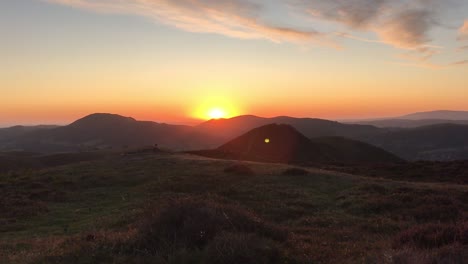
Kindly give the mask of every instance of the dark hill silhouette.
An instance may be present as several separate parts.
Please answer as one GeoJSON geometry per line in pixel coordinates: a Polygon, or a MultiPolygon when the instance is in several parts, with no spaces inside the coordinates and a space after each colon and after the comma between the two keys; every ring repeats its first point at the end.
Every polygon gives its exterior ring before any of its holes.
{"type": "Polygon", "coordinates": [[[373,163],[400,162],[401,159],[376,147],[371,146],[365,143],[355,141],[342,138],[329,137],[310,140],[290,125],[280,124],[270,124],[252,130],[241,136],[234,139],[214,150],[196,151],[190,153],[218,158],[248,160],[253,161],[283,163],[299,164],[303,165],[317,163],[373,163]]]}
{"type": "Polygon", "coordinates": [[[16,137],[35,131],[46,130],[56,128],[59,126],[47,125],[39,125],[37,126],[16,126],[5,128],[0,128],[0,141],[5,141],[16,138],[16,137]]]}
{"type": "Polygon", "coordinates": [[[385,149],[403,158],[414,160],[461,160],[468,159],[468,125],[446,124],[427,126],[409,129],[404,129],[393,131],[381,132],[368,137],[364,137],[363,140],[370,143],[385,149]]]}
{"type": "Polygon", "coordinates": [[[402,161],[402,159],[380,148],[373,145],[356,140],[346,138],[342,137],[324,137],[320,138],[315,138],[311,139],[311,141],[318,144],[327,145],[333,152],[337,159],[344,163],[377,163],[375,164],[390,162],[398,162],[402,161]]]}
{"type": "Polygon", "coordinates": [[[16,149],[28,151],[47,152],[52,152],[85,150],[97,148],[120,148],[150,146],[157,144],[161,147],[177,150],[196,149],[202,145],[209,146],[208,141],[210,137],[203,135],[189,126],[173,125],[163,124],[154,122],[138,121],[132,118],[109,114],[92,114],[76,121],[69,125],[52,129],[36,131],[19,136],[15,142],[16,149]]]}
{"type": "MultiPolygon", "coordinates": [[[[151,146],[157,144],[164,149],[179,150],[183,151],[199,149],[212,149],[255,128],[274,123],[288,124],[308,138],[333,137],[345,137],[375,145],[403,158],[411,160],[455,160],[468,159],[468,126],[444,124],[414,128],[379,128],[367,125],[351,125],[321,119],[284,117],[266,118],[251,116],[242,116],[234,118],[208,121],[194,127],[143,121],[138,121],[132,118],[109,114],[93,114],[76,121],[69,125],[60,127],[47,126],[29,127],[15,127],[0,129],[0,151],[26,151],[47,153],[56,152],[85,151],[100,149],[108,149],[137,148],[151,146]]],[[[339,146],[337,138],[334,146],[339,146]]]]}
{"type": "MultiPolygon", "coordinates": [[[[452,124],[441,124],[426,126],[415,128],[379,128],[371,125],[347,124],[320,119],[283,117],[267,118],[252,116],[241,116],[230,119],[211,120],[195,127],[206,134],[217,135],[222,139],[228,140],[244,133],[256,127],[272,123],[277,123],[288,124],[292,126],[308,138],[327,137],[343,137],[361,141],[381,148],[405,159],[414,160],[457,160],[468,159],[468,134],[464,125],[452,124]]],[[[424,122],[420,120],[408,120],[408,122],[419,122],[424,125],[424,122]]],[[[444,111],[430,112],[431,113],[447,113],[444,111]]]]}
{"type": "Polygon", "coordinates": [[[356,137],[375,133],[379,131],[380,129],[373,126],[365,125],[343,124],[338,122],[320,119],[308,118],[296,118],[283,116],[271,118],[265,118],[249,115],[245,116],[240,116],[228,119],[211,120],[203,123],[197,126],[196,129],[208,134],[217,135],[227,140],[240,135],[255,128],[265,125],[275,123],[291,125],[308,138],[330,136],[356,137]]]}
{"type": "Polygon", "coordinates": [[[468,111],[461,111],[441,110],[436,110],[438,111],[434,111],[422,112],[414,113],[402,116],[400,119],[418,120],[427,119],[435,119],[456,120],[468,120],[468,111]]]}
{"type": "Polygon", "coordinates": [[[468,125],[468,120],[457,120],[435,119],[423,119],[419,120],[401,119],[382,119],[380,120],[376,120],[354,121],[346,121],[346,123],[351,124],[370,125],[375,126],[381,128],[414,128],[423,126],[427,126],[441,124],[459,124],[468,125]]]}
{"type": "Polygon", "coordinates": [[[414,113],[409,114],[397,117],[385,118],[372,119],[362,120],[342,120],[343,123],[350,124],[370,125],[382,128],[413,128],[423,126],[427,126],[439,124],[459,124],[468,125],[468,111],[437,110],[437,111],[420,112],[414,113]]]}

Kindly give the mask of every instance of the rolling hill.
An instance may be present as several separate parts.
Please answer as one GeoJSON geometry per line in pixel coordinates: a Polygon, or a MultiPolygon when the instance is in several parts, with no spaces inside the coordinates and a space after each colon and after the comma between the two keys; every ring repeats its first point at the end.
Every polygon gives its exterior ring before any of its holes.
{"type": "MultiPolygon", "coordinates": [[[[92,114],[76,121],[69,125],[60,127],[52,126],[22,127],[22,126],[0,129],[0,151],[23,151],[48,153],[86,151],[105,149],[119,149],[145,147],[157,144],[162,148],[178,151],[184,151],[202,149],[212,149],[255,128],[274,123],[289,125],[293,127],[307,138],[311,139],[329,137],[333,138],[337,141],[337,137],[343,137],[360,141],[377,146],[407,160],[457,160],[468,159],[468,134],[467,125],[453,124],[443,124],[406,128],[380,128],[370,125],[347,124],[320,119],[284,117],[266,118],[254,116],[241,116],[229,119],[211,120],[195,126],[172,125],[146,121],[139,121],[132,118],[109,114],[92,114]]],[[[425,125],[426,120],[410,120],[406,122],[418,122],[425,125]]],[[[335,146],[339,145],[336,141],[335,146]]]]}
{"type": "MultiPolygon", "coordinates": [[[[264,118],[253,116],[241,116],[229,119],[212,120],[195,127],[204,133],[211,135],[217,135],[221,138],[228,140],[247,132],[257,127],[272,123],[285,124],[291,125],[306,137],[311,139],[323,137],[343,137],[360,141],[376,146],[392,153],[404,159],[411,160],[459,160],[468,159],[468,136],[467,125],[457,124],[441,124],[404,128],[379,128],[373,125],[353,124],[345,124],[327,120],[304,118],[279,117],[273,118],[264,118]]],[[[421,120],[408,120],[408,122],[420,122],[421,125],[425,123],[421,120]]]]}
{"type": "Polygon", "coordinates": [[[112,263],[116,264],[139,263],[389,263],[462,263],[468,256],[466,216],[468,212],[468,185],[426,181],[425,174],[416,181],[410,182],[377,176],[369,177],[313,168],[300,168],[306,172],[302,175],[288,174],[292,170],[298,170],[297,166],[254,162],[237,162],[204,158],[191,155],[162,153],[125,156],[115,153],[106,158],[71,164],[2,174],[0,181],[0,263],[112,263]],[[245,166],[254,173],[234,174],[225,171],[234,164],[245,166]]]}
{"type": "Polygon", "coordinates": [[[369,125],[381,128],[414,128],[424,126],[436,125],[441,124],[457,124],[468,125],[468,120],[457,120],[435,119],[423,119],[419,120],[401,119],[380,119],[382,120],[359,121],[347,122],[351,124],[369,125]]]}
{"type": "Polygon", "coordinates": [[[163,148],[168,148],[176,150],[185,149],[195,149],[205,145],[210,146],[208,141],[212,138],[201,134],[189,126],[173,125],[144,121],[138,121],[133,118],[110,114],[92,114],[76,121],[69,125],[50,129],[36,130],[26,133],[19,134],[14,138],[9,141],[9,150],[14,149],[27,151],[50,152],[77,151],[99,149],[140,147],[157,144],[163,148]]]}
{"type": "Polygon", "coordinates": [[[461,160],[468,159],[468,125],[444,124],[407,129],[377,133],[371,136],[361,138],[361,140],[382,148],[404,158],[414,160],[461,160]]]}
{"type": "Polygon", "coordinates": [[[433,125],[442,124],[461,124],[468,125],[468,111],[458,111],[440,110],[438,111],[434,111],[413,113],[397,117],[387,118],[381,118],[373,120],[343,120],[344,123],[351,124],[369,125],[378,127],[383,128],[412,128],[416,127],[433,125]]]}
{"type": "Polygon", "coordinates": [[[327,163],[375,163],[398,162],[402,161],[395,156],[381,149],[369,145],[365,143],[338,137],[315,138],[311,140],[302,134],[290,125],[280,124],[270,124],[252,130],[241,136],[234,139],[214,150],[196,151],[191,153],[217,158],[234,159],[266,162],[300,164],[327,163]]]}
{"type": "Polygon", "coordinates": [[[203,123],[197,126],[196,129],[207,134],[220,136],[227,140],[231,139],[258,127],[273,123],[291,125],[308,138],[330,136],[354,137],[371,134],[378,132],[380,129],[372,126],[366,125],[343,124],[338,122],[320,119],[308,118],[296,118],[283,116],[271,118],[266,118],[249,115],[245,116],[240,116],[228,119],[211,120],[203,123]]]}
{"type": "Polygon", "coordinates": [[[402,119],[416,120],[429,119],[433,119],[454,120],[468,120],[468,111],[459,111],[443,110],[439,110],[437,111],[419,112],[406,115],[399,117],[402,119]]]}

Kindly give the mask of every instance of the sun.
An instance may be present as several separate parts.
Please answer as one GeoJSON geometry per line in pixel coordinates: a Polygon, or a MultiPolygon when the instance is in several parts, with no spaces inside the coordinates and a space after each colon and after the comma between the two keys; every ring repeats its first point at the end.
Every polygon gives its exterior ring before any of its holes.
{"type": "Polygon", "coordinates": [[[233,98],[222,97],[218,96],[206,96],[197,102],[197,106],[193,108],[193,112],[187,114],[193,117],[200,120],[222,119],[226,119],[234,117],[240,115],[241,109],[238,104],[234,104],[233,98]]]}
{"type": "Polygon", "coordinates": [[[225,118],[226,116],[226,114],[224,110],[220,108],[214,108],[210,110],[209,109],[208,116],[211,119],[218,119],[225,118]]]}

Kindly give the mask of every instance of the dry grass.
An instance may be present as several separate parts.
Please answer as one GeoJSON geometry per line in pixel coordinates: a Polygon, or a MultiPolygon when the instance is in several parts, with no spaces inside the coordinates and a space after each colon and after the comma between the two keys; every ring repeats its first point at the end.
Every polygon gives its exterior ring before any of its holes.
{"type": "Polygon", "coordinates": [[[0,232],[0,263],[246,263],[373,263],[439,263],[461,263],[466,251],[466,222],[468,218],[468,187],[461,185],[414,183],[369,178],[304,168],[305,173],[291,173],[298,168],[285,165],[239,162],[243,169],[230,174],[224,171],[234,163],[185,155],[159,154],[144,154],[128,156],[117,156],[93,162],[1,175],[0,184],[3,195],[0,200],[4,205],[2,215],[4,221],[0,232]],[[16,198],[20,199],[15,208],[15,212],[7,210],[16,198]],[[245,167],[256,173],[247,175],[245,167]],[[38,206],[33,203],[41,203],[45,210],[38,206]]]}

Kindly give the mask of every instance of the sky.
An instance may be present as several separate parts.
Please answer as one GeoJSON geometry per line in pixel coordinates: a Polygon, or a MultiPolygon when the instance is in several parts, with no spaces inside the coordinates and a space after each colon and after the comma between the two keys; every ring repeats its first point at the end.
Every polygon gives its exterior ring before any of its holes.
{"type": "Polygon", "coordinates": [[[468,0],[268,0],[1,0],[0,5],[0,126],[19,124],[66,124],[86,115],[97,112],[114,113],[146,120],[173,123],[196,123],[211,117],[228,117],[247,114],[269,117],[281,115],[335,119],[395,116],[413,112],[444,109],[453,110],[468,110],[468,0]]]}

